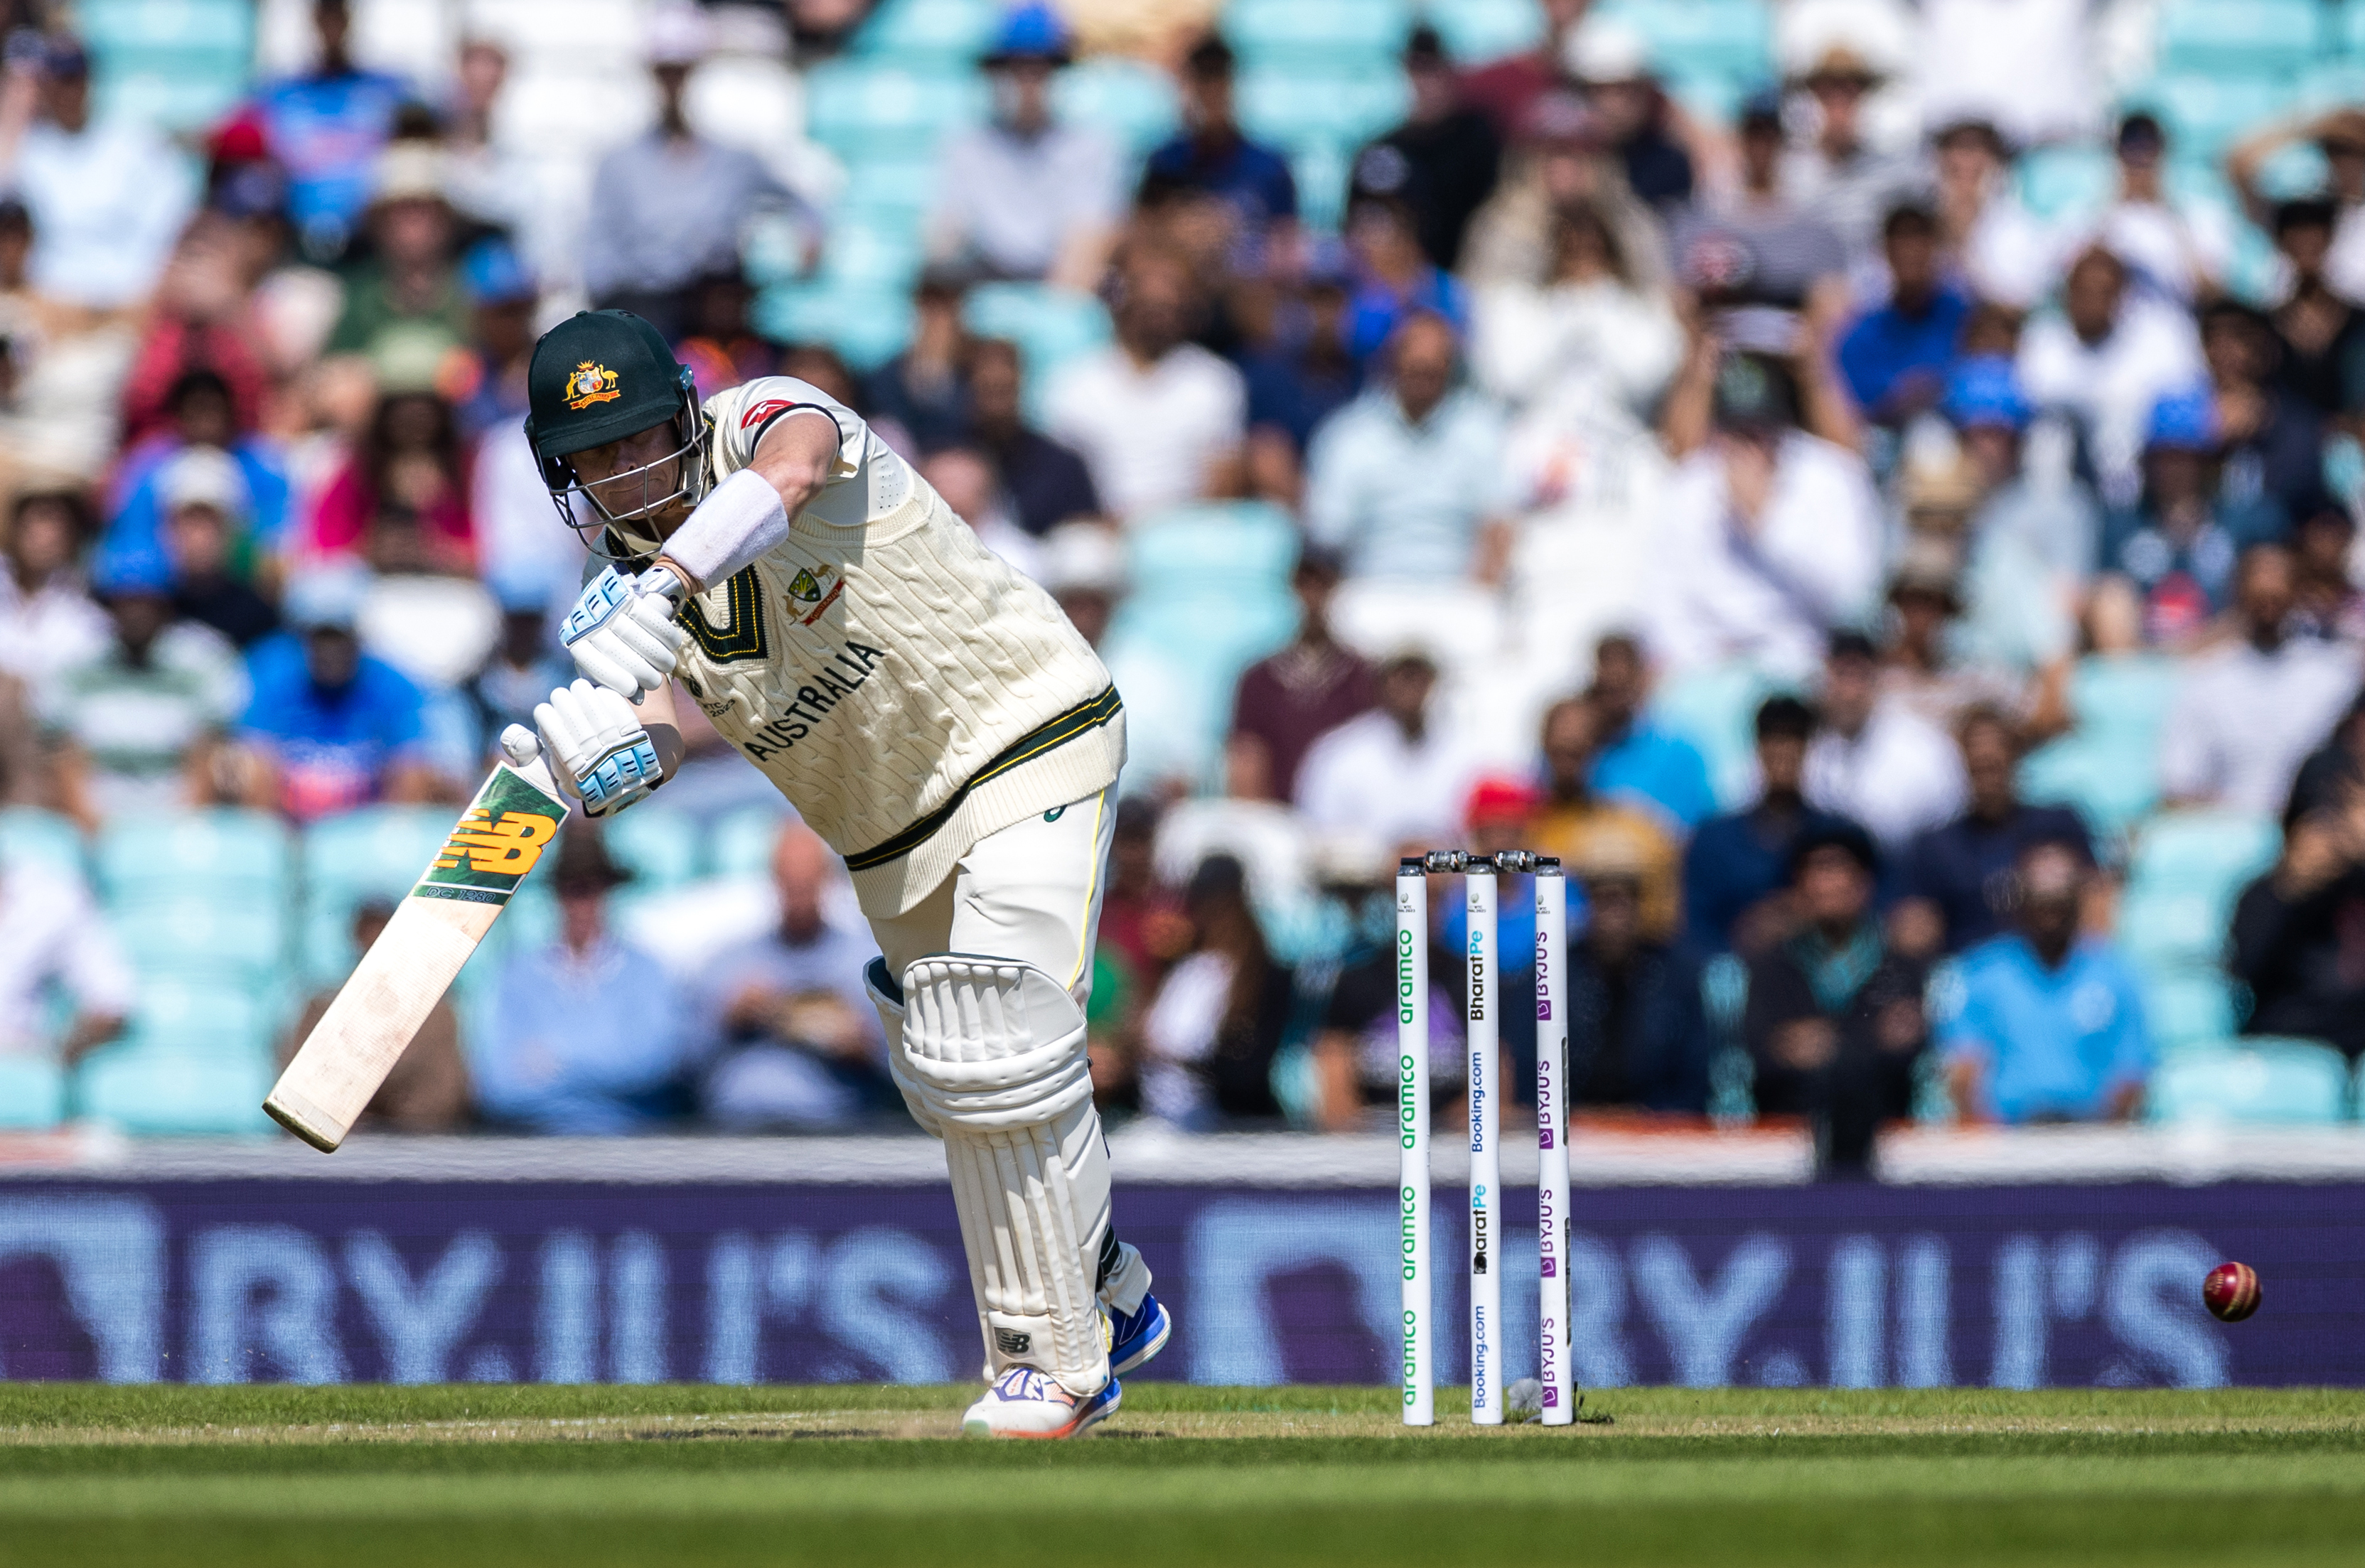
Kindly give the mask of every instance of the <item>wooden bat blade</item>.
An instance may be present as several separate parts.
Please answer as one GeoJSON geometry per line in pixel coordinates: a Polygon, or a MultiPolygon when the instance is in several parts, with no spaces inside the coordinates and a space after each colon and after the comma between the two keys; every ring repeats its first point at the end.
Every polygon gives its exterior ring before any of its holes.
{"type": "Polygon", "coordinates": [[[323,1153],[336,1150],[557,831],[567,809],[545,764],[539,759],[522,768],[498,764],[432,861],[285,1070],[263,1108],[284,1126],[323,1153]]]}

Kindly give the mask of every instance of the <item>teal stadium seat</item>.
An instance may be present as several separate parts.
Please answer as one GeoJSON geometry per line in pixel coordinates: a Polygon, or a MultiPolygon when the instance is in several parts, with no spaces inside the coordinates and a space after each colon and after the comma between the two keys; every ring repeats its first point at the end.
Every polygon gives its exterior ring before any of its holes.
{"type": "Polygon", "coordinates": [[[2032,753],[2023,763],[2021,784],[2031,801],[2075,805],[2096,833],[2112,837],[2124,832],[2158,805],[2160,790],[2158,760],[2159,736],[2178,678],[2172,661],[2149,655],[2082,660],[2071,676],[2069,704],[2077,718],[2077,730],[2032,753]]]}
{"type": "Polygon", "coordinates": [[[783,810],[757,804],[734,811],[715,823],[709,841],[708,866],[712,876],[723,877],[768,876],[771,853],[790,813],[783,810]]]}
{"type": "Polygon", "coordinates": [[[1306,143],[1291,154],[1290,163],[1298,198],[1300,220],[1317,233],[1336,234],[1343,223],[1353,149],[1332,141],[1306,143]]]}
{"type": "Polygon", "coordinates": [[[2107,151],[2091,145],[2058,145],[2032,149],[2018,161],[2017,174],[2021,201],[2034,216],[2047,221],[2096,209],[2109,199],[2115,181],[2115,162],[2107,151]]]}
{"type": "Polygon", "coordinates": [[[2298,75],[2244,77],[2188,73],[2158,76],[2134,96],[2128,107],[2150,107],[2168,126],[2177,157],[2203,162],[2219,158],[2236,139],[2290,110],[2299,99],[2298,75]]]}
{"type": "Polygon", "coordinates": [[[846,183],[833,206],[833,222],[864,221],[884,228],[898,227],[916,234],[937,192],[938,161],[931,149],[915,151],[850,150],[844,154],[847,174],[846,183]]]}
{"type": "Polygon", "coordinates": [[[293,840],[278,818],[257,812],[209,810],[121,821],[106,828],[97,843],[98,884],[110,902],[120,905],[151,897],[188,894],[238,900],[284,900],[292,887],[293,840]]]}
{"type": "Polygon", "coordinates": [[[56,1062],[46,1057],[25,1054],[0,1055],[0,1131],[42,1130],[57,1125],[64,1119],[66,1100],[64,1074],[56,1062]]]}
{"type": "Polygon", "coordinates": [[[1052,89],[1055,113],[1066,123],[1097,129],[1138,158],[1174,134],[1180,124],[1179,95],[1172,80],[1165,73],[1142,62],[1113,57],[1082,61],[1059,75],[1052,89]]]}
{"type": "Polygon", "coordinates": [[[230,1055],[268,1047],[282,1019],[280,1001],[268,987],[243,986],[209,976],[151,975],[142,978],[137,1011],[130,1030],[152,1045],[167,1044],[196,1056],[216,1051],[230,1055]]]}
{"type": "Polygon", "coordinates": [[[354,908],[368,899],[398,900],[407,894],[437,854],[453,824],[453,814],[444,807],[376,806],[322,820],[307,830],[303,843],[304,883],[301,970],[307,984],[328,984],[343,977],[354,960],[350,927],[354,908]]]}
{"type": "Polygon", "coordinates": [[[2325,8],[2315,0],[2169,0],[2158,13],[2156,62],[2159,71],[2223,75],[2291,76],[2322,53],[2326,42],[2325,8]]]}
{"type": "Polygon", "coordinates": [[[2156,1047],[2164,1054],[2223,1040],[2234,1035],[2238,1024],[2234,987],[2224,975],[2212,971],[2170,972],[2148,980],[2143,986],[2145,1017],[2156,1047]]]}
{"type": "Polygon", "coordinates": [[[2329,1125],[2344,1120],[2348,1109],[2348,1069],[2340,1053],[2314,1042],[2263,1037],[2240,1042],[2189,1047],[2163,1062],[2154,1072],[2147,1093],[2150,1119],[2170,1126],[2254,1124],[2292,1126],[2329,1125]]]}
{"type": "Polygon", "coordinates": [[[86,875],[84,850],[81,834],[72,821],[59,813],[30,808],[0,809],[0,867],[22,863],[37,865],[80,879],[86,875]]]}
{"type": "Polygon", "coordinates": [[[1591,15],[1615,18],[1637,30],[1646,42],[1653,68],[1670,78],[1714,73],[1758,84],[1774,75],[1771,7],[1762,0],[1606,0],[1591,15]]]}
{"type": "Polygon", "coordinates": [[[276,1073],[272,1055],[259,1048],[238,1053],[193,1053],[168,1044],[154,1044],[134,1037],[102,1047],[84,1059],[75,1071],[73,1100],[79,1115],[137,1134],[258,1134],[270,1132],[273,1126],[260,1108],[276,1073]]]}
{"type": "Polygon", "coordinates": [[[992,41],[1003,8],[998,0],[883,0],[854,37],[852,50],[856,55],[902,62],[926,58],[968,62],[984,52],[992,41]]]}
{"type": "Polygon", "coordinates": [[[613,817],[605,829],[605,843],[613,859],[633,874],[635,891],[658,891],[695,879],[701,872],[702,833],[699,823],[686,812],[669,810],[655,801],[613,817]]]}
{"type": "Polygon", "coordinates": [[[2232,812],[2192,811],[2173,812],[2154,820],[2137,836],[2130,867],[2130,886],[2197,892],[2230,899],[2249,880],[2271,865],[2280,849],[2280,830],[2271,819],[2232,812]]]}
{"type": "Polygon", "coordinates": [[[1224,35],[1250,64],[1338,66],[1361,61],[1388,59],[1399,54],[1413,22],[1412,7],[1400,0],[1232,0],[1221,17],[1224,35]]]}
{"type": "Polygon", "coordinates": [[[906,289],[922,270],[925,261],[923,242],[916,224],[849,218],[831,227],[820,264],[820,276],[835,286],[851,289],[906,289]]]}
{"type": "Polygon", "coordinates": [[[806,73],[806,129],[816,141],[847,155],[918,154],[934,148],[947,130],[979,122],[986,112],[987,94],[983,79],[972,69],[921,69],[859,59],[842,59],[820,63],[806,73]]]}
{"type": "Polygon", "coordinates": [[[1432,0],[1426,9],[1426,18],[1436,28],[1451,57],[1466,65],[1485,62],[1535,47],[1544,38],[1545,19],[1538,0],[1432,0]]]}
{"type": "Polygon", "coordinates": [[[774,286],[758,295],[754,312],[757,331],[782,342],[824,344],[835,350],[857,375],[877,368],[903,348],[913,331],[913,307],[908,292],[824,278],[813,282],[774,286]]]}
{"type": "Polygon", "coordinates": [[[1409,88],[1401,71],[1391,62],[1351,72],[1280,71],[1267,68],[1242,70],[1238,84],[1239,114],[1243,127],[1255,138],[1290,150],[1318,142],[1361,145],[1400,123],[1409,104],[1409,88]]]}
{"type": "Polygon", "coordinates": [[[280,901],[211,898],[186,894],[146,900],[112,911],[108,918],[135,969],[142,975],[201,978],[233,985],[261,988],[279,983],[286,956],[286,917],[280,901]]]}

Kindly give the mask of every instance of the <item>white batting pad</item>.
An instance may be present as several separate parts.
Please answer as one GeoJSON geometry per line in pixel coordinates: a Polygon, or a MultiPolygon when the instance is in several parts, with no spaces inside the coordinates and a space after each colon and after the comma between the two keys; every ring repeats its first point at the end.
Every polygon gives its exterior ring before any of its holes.
{"type": "Polygon", "coordinates": [[[1032,965],[992,958],[936,955],[914,961],[905,971],[901,1081],[916,1112],[942,1137],[983,1325],[990,1370],[1031,1365],[1082,1397],[1097,1393],[1109,1378],[1105,1342],[1094,1289],[1100,1244],[1110,1222],[1110,1176],[1091,1088],[1083,1014],[1063,986],[1032,965]]]}

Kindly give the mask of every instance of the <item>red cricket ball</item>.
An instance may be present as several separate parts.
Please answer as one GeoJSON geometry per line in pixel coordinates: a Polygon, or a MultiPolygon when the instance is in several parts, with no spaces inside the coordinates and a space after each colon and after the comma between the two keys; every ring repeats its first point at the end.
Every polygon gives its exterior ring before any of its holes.
{"type": "Polygon", "coordinates": [[[2205,1279],[2202,1290],[2204,1305],[2214,1316],[2225,1322],[2238,1322],[2251,1316],[2261,1304],[2261,1287],[2257,1272],[2247,1264],[2227,1261],[2212,1270],[2205,1279]]]}

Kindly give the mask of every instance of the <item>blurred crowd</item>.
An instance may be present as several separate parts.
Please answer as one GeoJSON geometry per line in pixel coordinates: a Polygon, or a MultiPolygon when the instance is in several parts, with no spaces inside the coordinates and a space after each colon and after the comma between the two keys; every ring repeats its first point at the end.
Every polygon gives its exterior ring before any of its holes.
{"type": "MultiPolygon", "coordinates": [[[[2292,108],[2194,156],[2122,59],[2202,0],[1776,0],[1766,79],[1684,96],[1642,6],[1540,0],[1525,48],[1465,60],[1424,19],[1389,38],[1404,118],[1328,168],[1251,133],[1227,13],[1213,4],[1029,1],[997,11],[974,67],[987,106],[936,150],[903,330],[872,356],[767,306],[841,263],[844,213],[882,195],[808,143],[751,148],[696,123],[700,73],[756,12],[798,71],[856,45],[865,0],[638,9],[649,123],[601,152],[580,204],[551,203],[504,125],[507,46],[465,33],[432,81],[360,64],[345,0],[308,6],[308,61],[181,140],[94,107],[95,56],[38,0],[11,0],[0,108],[0,768],[11,811],[66,821],[89,842],[163,813],[242,811],[308,830],[359,811],[465,802],[499,734],[568,673],[552,633],[583,567],[521,438],[525,361],[538,330],[577,308],[624,306],[660,326],[708,394],[758,374],[799,375],[857,409],[1104,651],[1133,717],[1091,1019],[1104,1103],[1180,1126],[1391,1125],[1397,1077],[1390,888],[1397,854],[1445,846],[1557,854],[1572,876],[1571,1086],[1582,1109],[1671,1120],[1803,1116],[1844,1165],[1887,1119],[2101,1120],[2137,1116],[2165,1054],[2243,1031],[2365,1052],[2365,107],[2292,108]],[[2273,830],[2210,902],[2199,958],[2169,976],[2126,924],[2147,835],[2176,821],[2273,830]],[[1127,52],[1171,83],[1180,122],[1142,150],[1062,112],[1064,73],[1127,52]],[[1062,351],[980,327],[980,301],[1017,287],[1106,324],[1062,351]],[[2075,200],[2037,199],[2041,170],[2089,171],[2075,200]]],[[[635,874],[588,825],[571,828],[544,874],[557,914],[465,1011],[440,1011],[378,1107],[396,1125],[608,1133],[685,1121],[737,1128],[884,1126],[898,1115],[835,861],[788,818],[768,846],[772,903],[655,986],[616,906],[635,874]]],[[[137,1025],[141,980],[73,879],[15,862],[0,872],[0,1050],[81,1058],[137,1025]]],[[[1460,1093],[1461,901],[1439,879],[1431,969],[1440,1113],[1460,1093]]],[[[762,801],[764,785],[710,733],[650,811],[709,819],[762,801]]],[[[1534,1080],[1515,974],[1504,1041],[1514,1084],[1534,1080]]],[[[1532,933],[1516,878],[1504,893],[1505,951],[1532,933]]]]}

